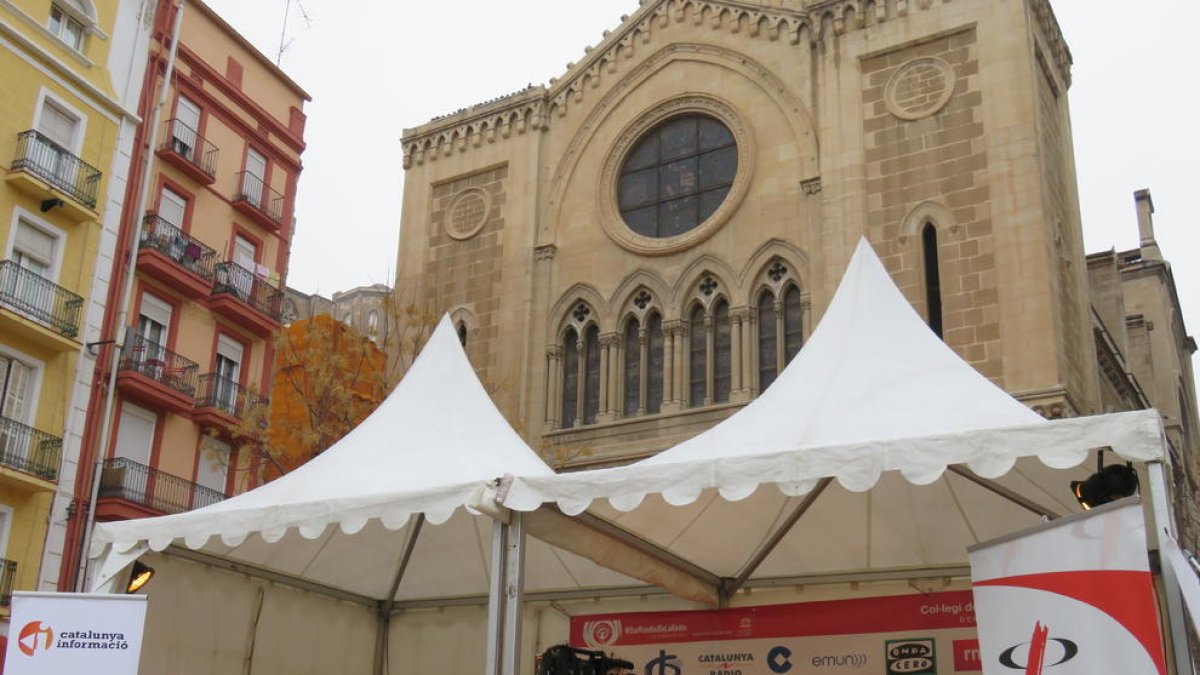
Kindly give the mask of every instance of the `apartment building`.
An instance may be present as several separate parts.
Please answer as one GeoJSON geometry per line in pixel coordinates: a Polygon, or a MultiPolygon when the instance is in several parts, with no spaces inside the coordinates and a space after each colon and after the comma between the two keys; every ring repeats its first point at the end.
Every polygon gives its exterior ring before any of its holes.
{"type": "Polygon", "coordinates": [[[0,266],[0,636],[6,635],[10,592],[38,589],[48,525],[71,504],[56,494],[70,491],[75,465],[65,459],[82,438],[83,416],[74,399],[80,372],[91,368],[85,345],[99,339],[113,250],[139,117],[136,106],[147,50],[151,5],[140,0],[13,0],[0,3],[0,72],[4,90],[0,98],[0,266]]]}
{"type": "MultiPolygon", "coordinates": [[[[80,471],[73,485],[74,496],[62,527],[50,534],[64,555],[52,581],[65,590],[75,584],[89,511],[98,522],[174,513],[213,503],[253,486],[258,462],[238,447],[237,428],[243,418],[270,395],[274,337],[280,326],[297,180],[300,175],[307,93],[202,2],[191,0],[184,5],[175,61],[159,126],[143,125],[135,142],[134,177],[125,196],[114,278],[133,274],[132,294],[125,299],[120,283],[110,288],[103,340],[123,345],[100,344],[79,466],[101,466],[97,486],[90,470],[80,471]],[[144,211],[136,206],[145,158],[150,177],[144,211]],[[106,399],[113,368],[116,376],[110,415],[106,399]]],[[[158,3],[138,109],[144,119],[152,120],[166,70],[178,6],[165,0],[158,3]]]]}

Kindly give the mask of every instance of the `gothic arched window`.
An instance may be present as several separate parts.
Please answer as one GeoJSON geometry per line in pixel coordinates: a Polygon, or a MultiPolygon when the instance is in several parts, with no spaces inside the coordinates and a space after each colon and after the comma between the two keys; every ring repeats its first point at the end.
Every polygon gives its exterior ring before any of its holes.
{"type": "Polygon", "coordinates": [[[656,414],[660,412],[663,395],[664,342],[661,316],[656,312],[651,312],[644,328],[638,318],[632,317],[626,322],[623,338],[624,369],[623,414],[627,417],[643,414],[656,414]]]}
{"type": "Polygon", "coordinates": [[[765,290],[759,295],[757,311],[758,336],[759,392],[764,391],[770,386],[802,346],[802,317],[803,305],[801,292],[797,286],[789,283],[782,295],[782,302],[777,301],[773,291],[765,290]]]}
{"type": "Polygon", "coordinates": [[[713,333],[711,337],[714,352],[713,367],[713,379],[711,399],[714,403],[727,403],[730,398],[732,379],[732,334],[728,303],[722,299],[717,301],[713,311],[713,333]]]}
{"type": "Polygon", "coordinates": [[[568,328],[564,335],[562,347],[562,361],[561,428],[570,428],[575,426],[578,413],[579,361],[579,336],[573,328],[568,328]]]}
{"type": "Polygon", "coordinates": [[[927,320],[930,327],[939,338],[943,338],[942,304],[938,252],[937,230],[932,223],[926,223],[922,231],[922,242],[926,299],[928,314],[927,320]]]}
{"type": "Polygon", "coordinates": [[[689,361],[689,405],[693,407],[704,405],[707,388],[707,329],[705,325],[705,313],[703,307],[697,303],[692,310],[689,316],[688,349],[689,361]]]}

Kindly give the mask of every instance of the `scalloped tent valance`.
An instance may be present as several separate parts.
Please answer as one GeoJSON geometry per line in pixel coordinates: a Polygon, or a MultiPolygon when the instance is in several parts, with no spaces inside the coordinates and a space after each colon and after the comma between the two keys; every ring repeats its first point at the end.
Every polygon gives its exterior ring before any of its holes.
{"type": "MultiPolygon", "coordinates": [[[[298,577],[321,587],[377,601],[486,594],[488,586],[487,544],[493,519],[478,512],[495,507],[484,486],[508,472],[547,476],[554,473],[510,427],[479,382],[460,345],[448,317],[444,317],[404,379],[375,412],[339,442],[303,466],[266,485],[205,508],[170,516],[97,524],[90,552],[100,573],[91,586],[101,586],[147,550],[188,549],[245,566],[298,577]],[[411,558],[397,581],[397,565],[411,544],[411,558]],[[440,525],[425,530],[417,540],[423,522],[440,525]]],[[[535,542],[529,555],[547,558],[548,584],[572,576],[614,585],[633,581],[584,559],[551,551],[535,542]]]]}
{"type": "Polygon", "coordinates": [[[1162,461],[1164,440],[1159,414],[1152,410],[1047,422],[980,374],[931,332],[893,283],[865,238],[859,245],[829,307],[810,340],[768,390],[742,410],[712,429],[646,460],[626,466],[551,476],[519,476],[502,501],[511,510],[540,512],[547,503],[570,515],[588,510],[716,578],[745,582],[761,578],[790,578],[868,570],[929,569],[966,565],[966,546],[1078,509],[1067,481],[1085,478],[1093,468],[1081,465],[1092,449],[1110,447],[1127,460],[1162,461]]]}

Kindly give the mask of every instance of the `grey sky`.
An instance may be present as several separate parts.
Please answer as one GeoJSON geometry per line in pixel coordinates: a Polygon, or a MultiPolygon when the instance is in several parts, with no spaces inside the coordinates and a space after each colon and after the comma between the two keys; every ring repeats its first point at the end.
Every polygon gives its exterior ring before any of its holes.
{"type": "MultiPolygon", "coordinates": [[[[291,256],[290,286],[326,294],[373,282],[391,283],[398,237],[402,179],[400,139],[402,131],[439,115],[557,77],[624,14],[634,13],[638,0],[458,0],[454,2],[335,2],[331,0],[292,0],[282,67],[312,94],[306,135],[308,142],[297,204],[298,229],[291,256]],[[298,1],[312,21],[302,18],[298,1]]],[[[1148,186],[1153,192],[1158,240],[1174,269],[1191,331],[1200,326],[1200,270],[1195,267],[1199,223],[1187,196],[1200,190],[1200,127],[1193,120],[1200,98],[1200,59],[1193,58],[1194,27],[1200,24],[1200,3],[1187,0],[1051,0],[1076,61],[1070,98],[1087,251],[1133,248],[1138,242],[1132,191],[1148,186]]],[[[209,4],[272,59],[277,54],[287,0],[207,0],[209,4]]]]}

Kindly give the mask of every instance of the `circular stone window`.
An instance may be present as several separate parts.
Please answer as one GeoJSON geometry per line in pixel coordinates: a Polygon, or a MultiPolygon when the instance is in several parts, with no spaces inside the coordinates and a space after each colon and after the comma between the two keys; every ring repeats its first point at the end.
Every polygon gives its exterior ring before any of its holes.
{"type": "Polygon", "coordinates": [[[747,191],[750,171],[750,139],[743,124],[730,105],[711,97],[691,95],[664,102],[626,127],[610,151],[601,178],[600,204],[601,223],[610,238],[631,251],[653,255],[673,253],[689,247],[707,238],[728,219],[747,191]]]}
{"type": "Polygon", "coordinates": [[[445,228],[450,237],[459,240],[464,240],[472,237],[480,231],[486,222],[490,201],[486,192],[478,188],[467,188],[454,196],[447,211],[445,228]]]}
{"type": "Polygon", "coordinates": [[[713,215],[729,194],[738,166],[737,146],[731,131],[719,120],[705,115],[689,114],[666,120],[641,137],[625,159],[618,182],[618,206],[624,222],[638,235],[655,238],[673,237],[690,231],[713,215]]]}

